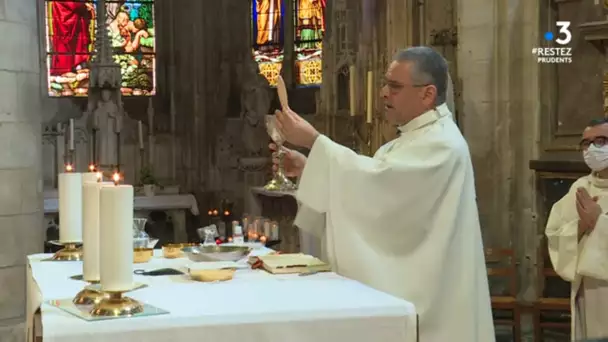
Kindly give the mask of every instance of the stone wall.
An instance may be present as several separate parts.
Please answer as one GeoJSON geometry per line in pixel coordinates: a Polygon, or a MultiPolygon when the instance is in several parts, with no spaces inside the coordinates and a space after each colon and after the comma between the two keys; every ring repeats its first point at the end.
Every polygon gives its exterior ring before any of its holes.
{"type": "Polygon", "coordinates": [[[0,341],[24,341],[24,336],[26,255],[42,251],[44,234],[42,222],[41,145],[41,121],[40,98],[41,93],[38,27],[37,0],[0,0],[0,31],[3,35],[0,51],[0,131],[0,309],[0,341]]]}
{"type": "Polygon", "coordinates": [[[539,84],[540,67],[531,51],[539,45],[540,19],[538,3],[534,1],[518,0],[514,1],[492,0],[458,0],[459,32],[458,63],[462,89],[462,109],[460,124],[469,145],[475,170],[477,195],[485,247],[516,249],[519,266],[519,299],[531,303],[537,299],[537,277],[536,258],[540,235],[536,222],[535,189],[534,173],[528,168],[528,162],[538,155],[540,104],[539,84]]]}

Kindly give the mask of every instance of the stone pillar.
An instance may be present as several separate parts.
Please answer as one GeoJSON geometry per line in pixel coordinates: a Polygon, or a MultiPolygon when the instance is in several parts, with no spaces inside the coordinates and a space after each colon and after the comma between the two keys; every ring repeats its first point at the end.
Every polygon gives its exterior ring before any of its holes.
{"type": "MultiPolygon", "coordinates": [[[[480,216],[485,247],[514,249],[519,263],[518,296],[521,302],[534,302],[537,297],[536,291],[537,277],[536,262],[539,233],[536,222],[536,209],[534,175],[528,166],[529,160],[538,156],[540,106],[539,67],[531,49],[539,45],[539,2],[523,0],[506,1],[500,0],[458,0],[459,31],[458,63],[462,86],[462,107],[461,127],[469,144],[475,170],[476,186],[480,216]]],[[[525,321],[523,330],[525,335],[530,334],[531,325],[525,321]]]]}
{"type": "Polygon", "coordinates": [[[23,341],[25,337],[24,319],[25,315],[25,293],[26,255],[43,251],[44,232],[42,206],[41,150],[41,121],[40,100],[44,90],[41,83],[40,71],[41,67],[39,29],[37,12],[38,0],[0,0],[0,30],[3,36],[0,51],[0,303],[0,341],[23,341]]]}

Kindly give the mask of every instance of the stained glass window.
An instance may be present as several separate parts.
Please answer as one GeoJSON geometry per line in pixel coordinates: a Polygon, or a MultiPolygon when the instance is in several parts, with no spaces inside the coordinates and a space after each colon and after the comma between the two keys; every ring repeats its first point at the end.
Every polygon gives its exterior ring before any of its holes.
{"type": "MultiPolygon", "coordinates": [[[[48,92],[50,96],[87,96],[88,91],[90,64],[94,49],[97,12],[99,11],[96,0],[67,1],[63,0],[45,0],[46,13],[48,92]]],[[[114,59],[121,66],[122,82],[121,93],[126,96],[155,95],[155,45],[154,0],[106,0],[106,25],[113,49],[114,59]]]]}
{"type": "Polygon", "coordinates": [[[282,0],[252,0],[252,16],[253,48],[254,59],[258,63],[261,74],[265,76],[271,86],[277,85],[277,78],[280,74],[284,56],[284,27],[283,29],[284,8],[282,0]]]}
{"type": "Polygon", "coordinates": [[[301,86],[319,86],[322,82],[322,42],[325,29],[325,16],[326,0],[295,0],[294,8],[295,12],[294,18],[295,22],[295,44],[294,48],[296,56],[296,63],[295,67],[296,83],[301,86]]]}

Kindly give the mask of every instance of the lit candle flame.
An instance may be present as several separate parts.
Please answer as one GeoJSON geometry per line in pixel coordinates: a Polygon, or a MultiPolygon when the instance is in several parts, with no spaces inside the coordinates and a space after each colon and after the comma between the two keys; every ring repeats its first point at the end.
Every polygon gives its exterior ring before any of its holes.
{"type": "Polygon", "coordinates": [[[224,215],[227,216],[231,215],[230,214],[230,212],[228,211],[224,211],[224,215]]]}
{"type": "Polygon", "coordinates": [[[213,210],[213,215],[218,215],[218,211],[217,210],[213,210]]]}
{"type": "Polygon", "coordinates": [[[96,169],[94,164],[90,164],[89,167],[89,171],[91,172],[95,172],[95,168],[96,169]]]}
{"type": "Polygon", "coordinates": [[[73,168],[71,164],[67,164],[65,167],[65,171],[68,172],[73,172],[73,168]]]}
{"type": "Polygon", "coordinates": [[[100,182],[102,181],[103,176],[101,172],[97,172],[96,175],[97,181],[100,182]]]}
{"type": "Polygon", "coordinates": [[[115,185],[119,185],[118,184],[120,180],[120,176],[117,172],[113,174],[113,178],[112,176],[115,185]]]}
{"type": "Polygon", "coordinates": [[[265,236],[261,236],[259,240],[261,241],[259,242],[265,243],[267,241],[267,237],[265,236]]]}

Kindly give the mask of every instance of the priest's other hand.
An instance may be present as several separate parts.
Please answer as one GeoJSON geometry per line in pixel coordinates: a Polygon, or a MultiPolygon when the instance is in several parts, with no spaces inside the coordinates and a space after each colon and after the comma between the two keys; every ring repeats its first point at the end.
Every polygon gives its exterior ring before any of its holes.
{"type": "MultiPolygon", "coordinates": [[[[300,177],[306,164],[307,158],[300,152],[283,147],[281,149],[284,153],[283,158],[283,162],[284,172],[287,177],[300,177]]],[[[276,157],[277,147],[275,144],[271,143],[269,146],[270,150],[273,151],[273,170],[276,171],[278,170],[279,159],[276,157]]]]}
{"type": "Polygon", "coordinates": [[[585,188],[578,188],[576,195],[576,208],[581,222],[579,224],[579,229],[582,228],[586,231],[589,231],[594,229],[597,223],[598,217],[602,214],[602,210],[598,203],[597,204],[598,197],[591,197],[585,188]]]}
{"type": "Polygon", "coordinates": [[[318,131],[308,122],[290,109],[286,109],[285,111],[276,111],[277,127],[288,142],[294,145],[311,149],[315,141],[319,135],[318,131]]]}

